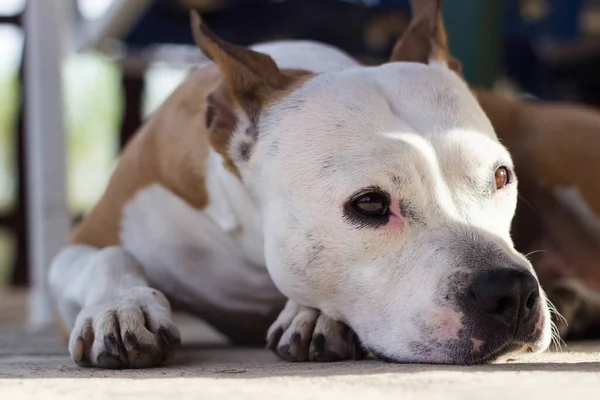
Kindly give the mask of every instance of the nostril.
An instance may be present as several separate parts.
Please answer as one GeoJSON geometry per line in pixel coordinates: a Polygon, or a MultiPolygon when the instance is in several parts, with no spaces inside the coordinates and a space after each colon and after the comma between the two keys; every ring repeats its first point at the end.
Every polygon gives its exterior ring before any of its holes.
{"type": "Polygon", "coordinates": [[[511,306],[511,302],[512,304],[511,298],[507,297],[503,297],[498,300],[496,308],[492,313],[500,315],[504,315],[505,313],[510,312],[511,306]]]}
{"type": "Polygon", "coordinates": [[[482,290],[475,291],[470,291],[471,297],[480,310],[488,314],[500,316],[508,315],[514,313],[518,305],[518,298],[504,291],[500,291],[494,290],[494,288],[487,287],[482,290]]]}
{"type": "Polygon", "coordinates": [[[526,309],[528,310],[532,310],[537,307],[539,300],[540,295],[539,293],[539,289],[536,288],[535,290],[531,292],[527,298],[525,305],[526,309]]]}
{"type": "MultiPolygon", "coordinates": [[[[521,294],[521,272],[508,269],[500,269],[480,275],[473,283],[470,288],[470,295],[479,311],[488,316],[492,316],[504,320],[511,321],[517,318],[520,305],[524,305],[525,299],[521,294]]],[[[529,295],[532,291],[527,289],[526,293],[529,295]]]]}

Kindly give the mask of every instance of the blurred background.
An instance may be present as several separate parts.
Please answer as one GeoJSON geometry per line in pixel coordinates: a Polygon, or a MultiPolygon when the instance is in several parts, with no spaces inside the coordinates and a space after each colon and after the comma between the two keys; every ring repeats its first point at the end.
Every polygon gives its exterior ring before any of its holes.
{"type": "MultiPolygon", "coordinates": [[[[0,292],[36,284],[40,285],[39,272],[64,240],[68,229],[58,220],[66,215],[73,224],[84,211],[92,206],[104,190],[120,150],[142,122],[201,60],[199,52],[193,47],[187,10],[194,7],[200,11],[211,28],[224,39],[243,45],[269,40],[295,38],[312,39],[336,45],[368,64],[376,64],[386,60],[394,43],[406,27],[410,16],[408,0],[0,0],[0,288],[0,292]],[[49,125],[45,125],[44,115],[59,115],[49,125]],[[64,149],[64,154],[53,150],[53,143],[64,149]]],[[[474,86],[497,87],[546,99],[574,101],[600,107],[600,0],[444,0],[444,15],[453,54],[463,62],[465,77],[474,86]]]]}

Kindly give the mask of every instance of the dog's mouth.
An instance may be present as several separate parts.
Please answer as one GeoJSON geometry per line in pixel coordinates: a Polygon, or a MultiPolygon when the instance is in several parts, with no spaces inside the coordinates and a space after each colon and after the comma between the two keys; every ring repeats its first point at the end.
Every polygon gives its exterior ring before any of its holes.
{"type": "Polygon", "coordinates": [[[489,364],[494,362],[506,356],[523,350],[524,346],[522,343],[508,342],[484,354],[472,358],[472,361],[464,364],[470,365],[474,365],[489,364]]]}
{"type": "Polygon", "coordinates": [[[398,357],[387,355],[375,350],[369,350],[369,352],[382,361],[390,363],[407,364],[426,364],[449,365],[475,365],[490,364],[500,359],[514,354],[534,351],[532,346],[527,344],[512,341],[508,341],[498,346],[489,349],[484,352],[473,353],[470,348],[459,348],[449,352],[445,352],[444,356],[438,357],[417,356],[413,355],[406,357],[398,357]]]}

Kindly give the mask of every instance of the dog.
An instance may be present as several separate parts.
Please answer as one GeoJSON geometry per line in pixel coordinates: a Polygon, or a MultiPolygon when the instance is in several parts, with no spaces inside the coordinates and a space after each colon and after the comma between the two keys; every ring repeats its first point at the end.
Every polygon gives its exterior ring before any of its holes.
{"type": "Polygon", "coordinates": [[[241,48],[218,39],[192,12],[193,35],[201,51],[212,61],[197,68],[135,135],[126,148],[103,196],[74,231],[70,243],[56,256],[50,268],[49,283],[58,313],[68,330],[70,356],[79,365],[106,368],[141,368],[161,365],[180,348],[181,339],[170,308],[191,312],[211,324],[236,343],[247,345],[265,343],[283,359],[294,361],[330,361],[362,358],[368,353],[393,362],[464,364],[484,363],[528,351],[545,351],[551,342],[551,322],[546,296],[528,259],[514,249],[509,230],[517,201],[518,181],[510,154],[498,140],[491,123],[464,80],[453,70],[454,60],[446,50],[438,0],[414,1],[412,22],[395,47],[389,63],[367,68],[336,48],[314,42],[286,41],[241,48]]]}

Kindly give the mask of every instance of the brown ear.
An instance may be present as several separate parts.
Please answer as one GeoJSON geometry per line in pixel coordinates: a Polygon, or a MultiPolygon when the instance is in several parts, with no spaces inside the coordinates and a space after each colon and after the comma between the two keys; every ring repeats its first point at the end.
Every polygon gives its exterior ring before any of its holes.
{"type": "Polygon", "coordinates": [[[290,81],[279,69],[273,60],[268,55],[251,50],[247,48],[230,44],[220,39],[209,30],[196,11],[191,11],[191,20],[193,36],[197,45],[207,57],[216,63],[220,68],[229,91],[236,98],[242,97],[260,89],[283,89],[290,81]]]}
{"type": "Polygon", "coordinates": [[[460,74],[462,69],[462,65],[459,61],[452,57],[449,50],[447,37],[441,13],[441,0],[411,0],[412,16],[410,25],[394,47],[390,61],[418,62],[427,64],[432,61],[440,62],[445,64],[451,69],[460,74]]]}
{"type": "Polygon", "coordinates": [[[300,81],[300,76],[309,76],[305,71],[280,70],[272,58],[265,54],[254,51],[247,48],[233,45],[220,39],[207,28],[196,11],[191,11],[192,32],[196,43],[203,53],[218,66],[222,79],[220,85],[206,97],[206,126],[211,147],[223,157],[225,167],[241,179],[240,173],[236,165],[249,161],[253,147],[258,139],[258,123],[261,109],[270,101],[284,95],[300,81]],[[241,122],[247,124],[244,129],[240,126],[241,122]],[[239,118],[242,112],[248,118],[239,118]]]}
{"type": "Polygon", "coordinates": [[[190,12],[193,37],[200,50],[219,67],[222,78],[222,83],[206,97],[206,127],[209,133],[208,138],[212,148],[222,156],[225,167],[240,178],[239,172],[235,164],[236,159],[232,152],[241,153],[247,158],[249,150],[256,140],[256,126],[260,110],[269,97],[275,92],[286,87],[290,80],[282,73],[274,62],[268,55],[228,43],[220,39],[208,29],[196,11],[190,12]],[[236,145],[237,150],[233,148],[233,140],[232,135],[238,123],[238,111],[242,111],[247,115],[250,125],[246,132],[236,145]]]}

